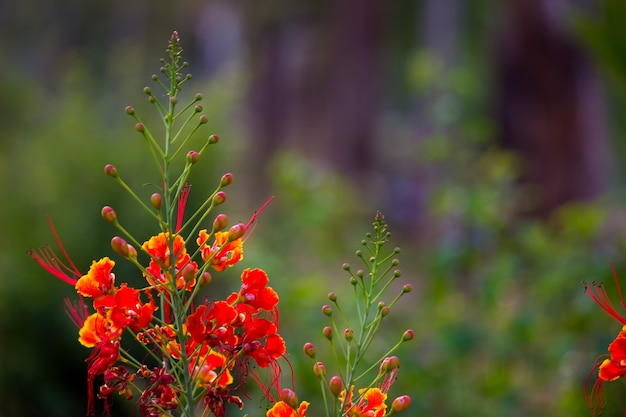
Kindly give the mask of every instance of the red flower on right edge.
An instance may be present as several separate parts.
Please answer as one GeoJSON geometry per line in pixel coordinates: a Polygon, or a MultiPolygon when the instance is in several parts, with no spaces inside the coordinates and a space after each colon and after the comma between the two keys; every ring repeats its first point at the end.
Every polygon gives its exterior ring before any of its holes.
{"type": "MultiPolygon", "coordinates": [[[[585,384],[585,395],[587,404],[591,411],[593,416],[597,415],[601,415],[604,407],[603,394],[604,383],[608,381],[612,381],[626,375],[626,317],[619,313],[611,301],[603,285],[601,284],[592,283],[592,287],[585,285],[585,291],[600,307],[616,320],[621,323],[623,327],[615,339],[608,347],[609,354],[604,354],[599,357],[595,365],[589,375],[585,384]],[[598,370],[597,378],[589,390],[589,383],[592,375],[598,370]]],[[[614,267],[611,264],[611,267],[622,307],[626,310],[626,306],[614,267]]]]}

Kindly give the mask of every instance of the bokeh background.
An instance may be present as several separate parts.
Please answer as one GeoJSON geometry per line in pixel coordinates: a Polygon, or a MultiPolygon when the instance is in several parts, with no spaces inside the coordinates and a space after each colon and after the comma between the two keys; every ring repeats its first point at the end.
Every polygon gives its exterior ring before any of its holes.
{"type": "MultiPolygon", "coordinates": [[[[406,327],[415,329],[416,338],[400,350],[401,373],[389,396],[412,395],[411,416],[588,416],[582,389],[590,369],[621,327],[584,294],[582,281],[606,281],[613,296],[610,262],[626,278],[624,192],[626,49],[626,2],[619,0],[380,0],[150,1],[7,0],[0,3],[0,292],[0,417],[63,417],[84,415],[86,407],[85,358],[88,352],[76,342],[76,330],[64,313],[63,298],[73,296],[73,289],[45,274],[27,255],[28,248],[54,242],[44,217],[49,214],[78,268],[84,271],[94,258],[113,254],[108,243],[116,231],[99,216],[102,205],[113,205],[123,222],[141,239],[154,231],[132,201],[101,171],[105,163],[114,163],[125,179],[142,195],[149,196],[156,179],[143,142],[123,108],[131,103],[147,123],[158,122],[142,90],[159,67],[170,32],[178,29],[193,78],[183,96],[202,92],[209,123],[197,143],[213,132],[222,138],[194,170],[191,205],[199,203],[225,171],[236,175],[224,209],[233,221],[245,221],[271,194],[276,197],[247,243],[245,261],[213,284],[207,297],[218,297],[230,291],[242,267],[264,267],[282,299],[282,333],[288,341],[299,397],[320,402],[309,361],[300,351],[307,340],[321,345],[322,307],[328,291],[344,292],[348,276],[340,269],[343,262],[357,263],[354,253],[378,209],[384,213],[393,233],[391,247],[401,246],[402,282],[410,282],[415,290],[396,308],[380,337],[391,345],[406,327]]],[[[625,385],[618,381],[608,386],[606,416],[623,415],[625,385]]],[[[139,282],[133,270],[118,262],[118,281],[139,282]]],[[[252,416],[263,416],[266,402],[245,410],[252,416]]],[[[112,415],[132,415],[123,405],[114,404],[112,415]]]]}

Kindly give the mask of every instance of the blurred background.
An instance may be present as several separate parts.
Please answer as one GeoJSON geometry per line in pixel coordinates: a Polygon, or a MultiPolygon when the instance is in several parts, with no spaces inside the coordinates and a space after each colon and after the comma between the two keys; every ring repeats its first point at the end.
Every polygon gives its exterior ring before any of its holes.
{"type": "MultiPolygon", "coordinates": [[[[181,97],[202,93],[209,122],[196,144],[214,132],[222,139],[195,167],[190,205],[199,204],[226,171],[236,176],[223,209],[233,222],[246,220],[271,195],[275,196],[246,245],[245,261],[211,284],[206,297],[225,296],[244,267],[263,267],[281,298],[281,332],[288,342],[299,397],[313,402],[314,415],[321,415],[319,392],[301,347],[308,340],[322,346],[320,308],[330,290],[340,294],[349,284],[341,263],[358,263],[354,253],[379,209],[385,214],[392,233],[390,248],[401,246],[402,281],[415,288],[393,312],[380,338],[392,345],[406,327],[415,329],[416,339],[400,348],[401,373],[389,396],[408,394],[413,397],[412,416],[588,416],[582,386],[598,355],[603,354],[621,327],[584,294],[582,281],[604,281],[615,298],[610,262],[626,281],[624,187],[626,148],[626,118],[620,113],[626,104],[626,2],[619,0],[392,0],[141,1],[11,0],[0,3],[0,232],[0,417],[76,417],[86,413],[86,350],[76,342],[76,329],[64,313],[63,297],[74,297],[74,289],[41,271],[26,251],[54,242],[45,218],[49,215],[78,268],[85,271],[94,258],[113,255],[109,242],[116,231],[99,217],[101,206],[110,205],[141,242],[155,232],[152,224],[101,168],[114,162],[121,176],[146,199],[158,178],[132,119],[124,114],[124,107],[132,104],[148,125],[158,126],[157,116],[141,91],[159,69],[171,31],[178,30],[192,77],[181,97]]],[[[607,416],[622,415],[625,385],[618,381],[607,386],[607,416]]],[[[117,282],[141,282],[134,270],[118,261],[117,282]]],[[[252,416],[263,416],[266,402],[245,410],[252,416]]],[[[131,415],[124,405],[114,404],[113,416],[131,415]]]]}

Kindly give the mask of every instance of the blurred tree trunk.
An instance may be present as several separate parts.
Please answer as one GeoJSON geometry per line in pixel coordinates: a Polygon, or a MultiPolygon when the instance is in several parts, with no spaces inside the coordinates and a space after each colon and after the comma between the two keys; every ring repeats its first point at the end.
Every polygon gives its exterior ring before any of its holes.
{"type": "Polygon", "coordinates": [[[585,57],[574,43],[566,25],[565,3],[539,0],[507,0],[504,5],[505,15],[498,44],[498,117],[501,128],[502,144],[520,152],[525,160],[525,180],[537,188],[538,204],[532,210],[534,214],[545,215],[564,203],[592,199],[604,190],[607,173],[607,145],[605,137],[605,113],[603,96],[599,81],[585,57]]]}
{"type": "Polygon", "coordinates": [[[251,50],[249,59],[252,75],[250,96],[251,124],[254,140],[251,152],[251,169],[263,173],[263,165],[282,147],[300,150],[308,156],[324,161],[348,176],[357,179],[371,168],[373,157],[373,145],[381,95],[380,80],[380,55],[382,43],[382,3],[376,0],[348,0],[339,2],[322,3],[314,2],[300,3],[299,7],[282,2],[282,7],[269,7],[261,3],[249,8],[246,25],[250,42],[255,48],[251,50]]]}

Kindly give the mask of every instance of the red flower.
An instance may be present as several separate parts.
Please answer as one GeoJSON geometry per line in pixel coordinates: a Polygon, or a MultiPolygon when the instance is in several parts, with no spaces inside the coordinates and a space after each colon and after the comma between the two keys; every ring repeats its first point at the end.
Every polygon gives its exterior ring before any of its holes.
{"type": "Polygon", "coordinates": [[[267,275],[262,269],[248,269],[244,270],[241,276],[242,284],[239,293],[234,293],[226,299],[230,304],[243,304],[266,311],[270,311],[276,308],[279,301],[278,295],[272,288],[267,286],[269,280],[267,275]]]}
{"type": "Polygon", "coordinates": [[[129,288],[126,284],[122,284],[122,286],[116,291],[114,295],[110,295],[99,301],[93,304],[95,308],[106,307],[108,310],[108,315],[109,319],[116,328],[123,329],[127,327],[136,332],[146,328],[151,322],[156,308],[152,300],[148,303],[143,304],[140,299],[140,293],[137,289],[129,288]]]}
{"type": "Polygon", "coordinates": [[[194,313],[189,315],[187,319],[187,331],[193,340],[199,344],[206,343],[212,347],[223,345],[233,347],[238,343],[238,339],[234,333],[233,322],[238,318],[238,313],[236,309],[224,301],[218,301],[212,304],[210,308],[206,305],[199,306],[194,313]]]}
{"type": "Polygon", "coordinates": [[[275,324],[266,319],[261,318],[257,318],[244,325],[244,336],[243,345],[246,355],[254,359],[261,368],[266,368],[277,359],[283,356],[286,352],[286,348],[284,340],[277,332],[277,328],[275,324]]]}

